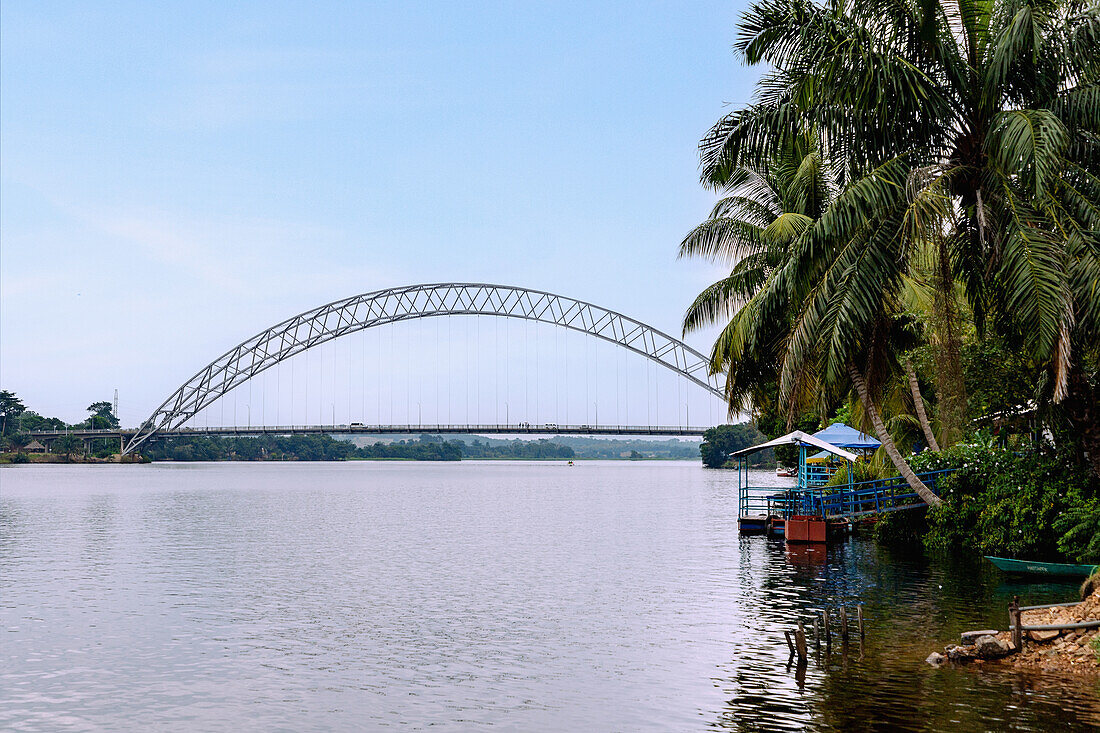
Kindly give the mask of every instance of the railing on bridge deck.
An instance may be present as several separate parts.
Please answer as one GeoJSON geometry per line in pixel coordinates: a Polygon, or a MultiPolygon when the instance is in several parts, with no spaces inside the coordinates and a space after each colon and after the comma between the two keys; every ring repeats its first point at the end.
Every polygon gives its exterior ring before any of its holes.
{"type": "MultiPolygon", "coordinates": [[[[701,436],[707,428],[687,426],[656,426],[589,424],[527,423],[509,424],[485,423],[463,424],[437,424],[369,425],[355,422],[347,424],[260,426],[185,427],[157,432],[157,436],[163,438],[214,435],[222,436],[243,435],[332,434],[507,434],[523,435],[530,434],[553,435],[559,434],[701,436]]],[[[133,435],[138,430],[133,428],[115,429],[83,429],[52,431],[33,431],[29,433],[33,438],[50,439],[68,435],[90,439],[133,435]]]]}
{"type": "MultiPolygon", "coordinates": [[[[739,516],[779,516],[785,518],[795,515],[821,516],[827,518],[853,518],[917,507],[925,503],[901,476],[843,485],[808,489],[797,487],[751,487],[742,482],[739,488],[739,516]]],[[[939,494],[938,485],[945,474],[952,473],[954,468],[917,474],[919,479],[934,493],[939,494]]]]}

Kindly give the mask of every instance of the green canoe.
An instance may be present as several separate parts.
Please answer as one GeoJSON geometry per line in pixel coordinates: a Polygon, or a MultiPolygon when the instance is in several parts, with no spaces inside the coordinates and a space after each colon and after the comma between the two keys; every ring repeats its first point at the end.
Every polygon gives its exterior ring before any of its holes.
{"type": "Polygon", "coordinates": [[[1040,575],[1070,577],[1088,577],[1099,567],[1095,565],[1083,565],[1056,563],[1050,563],[986,556],[986,558],[1002,571],[1013,574],[1040,575]]]}

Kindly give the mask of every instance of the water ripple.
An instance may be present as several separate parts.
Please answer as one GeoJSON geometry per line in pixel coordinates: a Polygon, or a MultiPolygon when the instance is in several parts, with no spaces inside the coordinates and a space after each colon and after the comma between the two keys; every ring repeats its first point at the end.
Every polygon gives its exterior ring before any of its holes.
{"type": "MultiPolygon", "coordinates": [[[[1096,686],[1051,677],[928,668],[922,658],[964,629],[999,623],[1014,589],[981,567],[935,565],[854,541],[823,551],[737,535],[734,476],[685,463],[463,463],[456,465],[371,463],[106,466],[24,466],[0,469],[0,728],[15,730],[324,730],[351,728],[558,730],[1086,730],[1100,722],[1096,686]],[[861,603],[867,612],[866,648],[815,656],[804,670],[790,667],[783,630],[823,609],[861,603]]],[[[1027,587],[1028,599],[1068,599],[1071,586],[1027,587]]]]}

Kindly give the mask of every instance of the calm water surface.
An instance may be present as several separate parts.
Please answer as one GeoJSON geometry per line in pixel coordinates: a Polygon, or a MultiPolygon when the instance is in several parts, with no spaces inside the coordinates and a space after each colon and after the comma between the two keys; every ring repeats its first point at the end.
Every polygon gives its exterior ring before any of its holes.
{"type": "Polygon", "coordinates": [[[16,466],[0,469],[0,730],[315,730],[399,728],[634,731],[773,730],[1090,730],[1100,726],[1098,685],[1053,677],[929,668],[922,659],[965,629],[1004,625],[1004,608],[1014,592],[1034,601],[1073,599],[1072,586],[1010,586],[991,568],[931,564],[854,540],[825,551],[787,550],[781,542],[737,536],[735,476],[686,463],[466,463],[214,464],[123,466],[16,466]],[[869,621],[866,648],[811,661],[804,673],[789,667],[782,630],[811,609],[863,602],[869,621]]]}

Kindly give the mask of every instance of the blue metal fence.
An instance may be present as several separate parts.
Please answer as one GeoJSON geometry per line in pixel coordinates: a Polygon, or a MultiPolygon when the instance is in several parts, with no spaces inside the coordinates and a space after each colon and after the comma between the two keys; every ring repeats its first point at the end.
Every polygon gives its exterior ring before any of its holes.
{"type": "MultiPolygon", "coordinates": [[[[780,516],[785,518],[794,515],[808,515],[829,518],[851,518],[923,506],[924,502],[901,476],[828,487],[812,487],[798,486],[785,489],[778,487],[754,487],[747,485],[749,470],[739,468],[738,483],[739,516],[780,516]]],[[[934,493],[939,493],[939,485],[944,475],[951,473],[953,468],[918,474],[923,483],[934,493]]]]}
{"type": "MultiPolygon", "coordinates": [[[[885,478],[832,487],[826,487],[810,490],[795,490],[798,500],[793,506],[799,513],[829,517],[854,517],[911,508],[924,505],[924,501],[908,484],[902,476],[885,478]]],[[[934,493],[939,494],[938,485],[944,475],[951,473],[953,468],[918,474],[918,478],[934,493]]]]}

